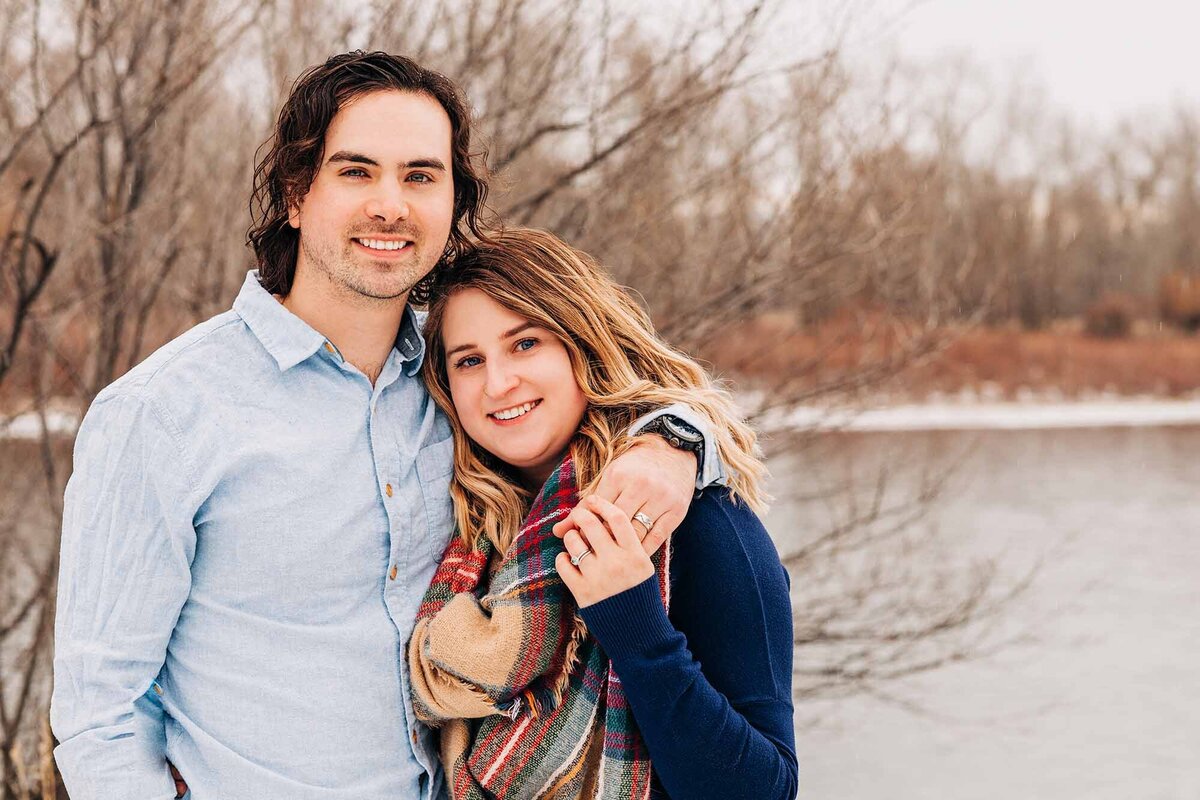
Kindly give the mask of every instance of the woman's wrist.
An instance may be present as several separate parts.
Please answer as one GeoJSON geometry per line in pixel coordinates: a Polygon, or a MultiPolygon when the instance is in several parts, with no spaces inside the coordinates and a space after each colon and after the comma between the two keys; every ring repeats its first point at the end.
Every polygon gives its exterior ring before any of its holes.
{"type": "Polygon", "coordinates": [[[580,610],[581,617],[609,656],[615,660],[630,654],[643,654],[658,648],[678,634],[668,617],[662,601],[658,579],[653,575],[637,585],[580,610]]]}

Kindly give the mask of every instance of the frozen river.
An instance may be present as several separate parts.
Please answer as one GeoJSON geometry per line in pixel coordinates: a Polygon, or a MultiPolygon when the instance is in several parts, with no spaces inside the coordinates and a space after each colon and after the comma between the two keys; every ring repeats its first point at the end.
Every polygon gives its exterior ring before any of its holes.
{"type": "MultiPolygon", "coordinates": [[[[992,557],[1015,571],[1041,558],[1043,565],[1034,585],[1010,608],[1007,624],[1033,637],[987,658],[950,666],[894,688],[920,712],[868,697],[809,703],[797,707],[802,797],[818,800],[944,799],[967,800],[1152,798],[1190,800],[1200,797],[1200,481],[1200,427],[1131,427],[1115,429],[856,433],[831,435],[815,451],[773,463],[775,494],[816,489],[819,475],[850,470],[866,475],[885,457],[895,464],[893,482],[902,486],[935,454],[961,458],[945,493],[928,518],[943,533],[943,547],[992,557]]],[[[784,502],[774,508],[767,523],[784,551],[795,532],[828,525],[827,506],[784,502]]]]}

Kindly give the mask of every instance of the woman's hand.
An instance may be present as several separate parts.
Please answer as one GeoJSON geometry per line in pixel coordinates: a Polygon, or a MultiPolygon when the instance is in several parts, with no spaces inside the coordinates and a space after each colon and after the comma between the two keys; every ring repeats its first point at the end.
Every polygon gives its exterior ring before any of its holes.
{"type": "Polygon", "coordinates": [[[586,607],[638,585],[654,574],[654,567],[628,515],[614,504],[592,494],[578,504],[573,515],[578,527],[566,533],[563,540],[567,551],[556,556],[556,567],[563,581],[574,596],[579,607],[586,607]]]}
{"type": "MultiPolygon", "coordinates": [[[[601,475],[593,493],[615,504],[631,519],[639,511],[649,519],[650,529],[645,531],[643,523],[636,519],[634,530],[638,533],[644,552],[655,553],[687,515],[695,491],[697,458],[691,453],[673,448],[658,435],[638,436],[634,446],[613,461],[601,475]]],[[[579,529],[577,516],[586,510],[581,503],[564,519],[554,525],[553,533],[561,538],[569,531],[579,529]]]]}

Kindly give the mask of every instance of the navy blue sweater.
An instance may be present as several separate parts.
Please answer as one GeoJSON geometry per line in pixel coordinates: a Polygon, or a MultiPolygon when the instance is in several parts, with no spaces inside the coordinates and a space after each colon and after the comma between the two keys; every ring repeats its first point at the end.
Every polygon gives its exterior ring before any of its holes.
{"type": "Polygon", "coordinates": [[[791,698],[793,641],[788,579],[772,542],[758,518],[743,504],[735,505],[723,489],[709,489],[698,497],[672,539],[670,614],[663,610],[656,578],[581,610],[582,617],[613,663],[651,757],[657,786],[674,800],[697,798],[791,800],[797,794],[797,771],[791,698]]]}

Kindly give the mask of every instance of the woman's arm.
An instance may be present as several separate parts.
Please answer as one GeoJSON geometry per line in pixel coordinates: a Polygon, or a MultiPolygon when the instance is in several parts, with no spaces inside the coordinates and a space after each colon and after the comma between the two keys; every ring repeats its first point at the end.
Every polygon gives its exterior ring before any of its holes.
{"type": "MultiPolygon", "coordinates": [[[[585,622],[612,660],[664,788],[674,800],[690,798],[793,798],[798,788],[791,699],[792,627],[786,574],[766,532],[748,508],[734,505],[720,493],[709,491],[698,502],[673,541],[671,614],[667,618],[654,577],[580,609],[585,622]]],[[[585,581],[584,571],[600,574],[610,553],[602,546],[567,577],[568,587],[594,597],[595,581],[585,581]]]]}

